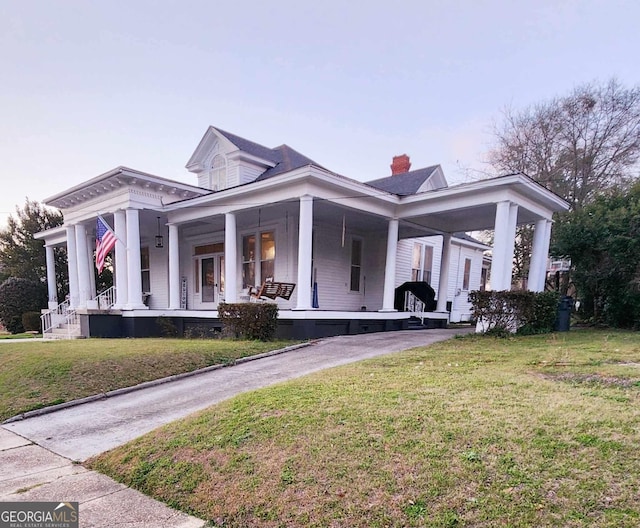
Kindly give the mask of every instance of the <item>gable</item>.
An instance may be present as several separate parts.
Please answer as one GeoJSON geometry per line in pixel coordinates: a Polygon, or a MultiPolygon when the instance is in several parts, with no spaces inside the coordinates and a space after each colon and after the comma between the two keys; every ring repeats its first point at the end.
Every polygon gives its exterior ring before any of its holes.
{"type": "Polygon", "coordinates": [[[253,181],[263,172],[276,164],[273,153],[271,149],[216,128],[209,127],[187,163],[186,168],[198,176],[198,186],[212,190],[217,191],[253,181]]]}
{"type": "Polygon", "coordinates": [[[398,174],[367,182],[368,185],[387,192],[401,196],[406,196],[447,187],[447,183],[440,165],[436,165],[425,168],[398,174]]]}

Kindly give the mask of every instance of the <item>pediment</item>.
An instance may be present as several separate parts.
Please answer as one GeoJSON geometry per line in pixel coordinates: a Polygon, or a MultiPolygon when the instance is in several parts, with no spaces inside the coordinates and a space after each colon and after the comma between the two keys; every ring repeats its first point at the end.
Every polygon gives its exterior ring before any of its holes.
{"type": "Polygon", "coordinates": [[[207,194],[208,190],[123,167],[119,167],[46,199],[44,203],[62,210],[86,207],[93,203],[100,204],[116,196],[134,196],[150,203],[157,202],[161,205],[202,195],[207,194]]]}
{"type": "Polygon", "coordinates": [[[229,159],[245,161],[265,170],[270,167],[275,166],[274,155],[271,149],[210,126],[205,133],[186,165],[187,169],[191,172],[197,174],[209,169],[211,160],[217,153],[224,154],[229,159]]]}

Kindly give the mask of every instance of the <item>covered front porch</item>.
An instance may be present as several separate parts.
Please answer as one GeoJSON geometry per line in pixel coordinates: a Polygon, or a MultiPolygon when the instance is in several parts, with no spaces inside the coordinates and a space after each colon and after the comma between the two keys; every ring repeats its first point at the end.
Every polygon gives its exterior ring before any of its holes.
{"type": "MultiPolygon", "coordinates": [[[[218,302],[251,302],[250,289],[269,281],[293,283],[296,289],[289,300],[276,299],[280,310],[280,336],[298,338],[406,328],[411,313],[394,309],[398,240],[437,234],[443,238],[440,271],[432,282],[438,296],[433,321],[448,322],[446,293],[453,232],[495,228],[491,285],[494,290],[510,289],[516,226],[524,223],[536,225],[529,288],[537,292],[543,288],[552,214],[563,207],[563,201],[521,174],[406,196],[390,194],[310,165],[267,180],[214,192],[188,186],[170,186],[166,180],[127,169],[118,169],[47,201],[65,211],[65,226],[40,234],[47,248],[66,244],[69,259],[69,297],[66,310],[79,315],[81,335],[153,335],[158,317],[173,318],[183,329],[200,323],[216,327],[218,302]],[[111,306],[101,306],[95,283],[93,247],[95,219],[99,213],[113,227],[116,240],[113,267],[115,289],[111,306]]],[[[47,249],[48,275],[51,307],[58,305],[55,295],[55,270],[47,249]]]]}

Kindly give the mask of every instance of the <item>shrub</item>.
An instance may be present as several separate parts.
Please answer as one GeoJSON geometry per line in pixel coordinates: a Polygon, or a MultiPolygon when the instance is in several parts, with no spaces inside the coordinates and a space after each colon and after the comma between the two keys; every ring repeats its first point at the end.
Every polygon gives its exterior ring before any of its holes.
{"type": "Polygon", "coordinates": [[[218,307],[219,317],[225,327],[225,332],[234,337],[255,340],[267,341],[274,338],[277,327],[278,305],[270,303],[236,303],[232,304],[224,303],[220,303],[218,307]]]}
{"type": "Polygon", "coordinates": [[[31,312],[25,312],[22,316],[22,323],[24,330],[28,332],[32,331],[39,332],[41,331],[41,313],[39,312],[29,311],[31,312]]]}
{"type": "Polygon", "coordinates": [[[26,279],[12,277],[4,281],[0,286],[0,319],[8,331],[12,333],[19,333],[24,331],[24,327],[22,321],[23,314],[27,312],[36,312],[47,306],[47,292],[46,285],[26,279]]]}
{"type": "Polygon", "coordinates": [[[559,297],[555,292],[501,291],[470,292],[469,297],[472,303],[473,317],[484,325],[486,333],[493,335],[504,335],[515,332],[526,334],[543,333],[552,331],[556,319],[559,297]]]}
{"type": "Polygon", "coordinates": [[[164,316],[160,316],[155,319],[156,326],[159,332],[162,337],[177,337],[179,333],[178,329],[172,318],[164,316]]]}

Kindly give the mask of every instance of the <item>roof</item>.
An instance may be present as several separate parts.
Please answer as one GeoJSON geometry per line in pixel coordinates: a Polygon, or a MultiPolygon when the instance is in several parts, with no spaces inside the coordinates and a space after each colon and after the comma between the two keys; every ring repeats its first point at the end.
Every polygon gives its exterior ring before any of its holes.
{"type": "Polygon", "coordinates": [[[325,168],[320,165],[311,159],[285,144],[279,146],[274,148],[269,148],[226,131],[216,128],[222,135],[242,151],[256,157],[260,158],[273,162],[275,166],[269,168],[258,177],[255,181],[261,181],[285,172],[291,171],[304,166],[313,165],[320,168],[325,168]]]}
{"type": "Polygon", "coordinates": [[[454,238],[474,244],[485,246],[485,247],[489,248],[491,247],[487,244],[478,240],[464,232],[456,232],[452,234],[454,238]]]}
{"type": "Polygon", "coordinates": [[[375,188],[401,196],[407,196],[417,193],[421,187],[432,175],[439,165],[435,165],[425,168],[394,175],[364,183],[375,188]]]}

